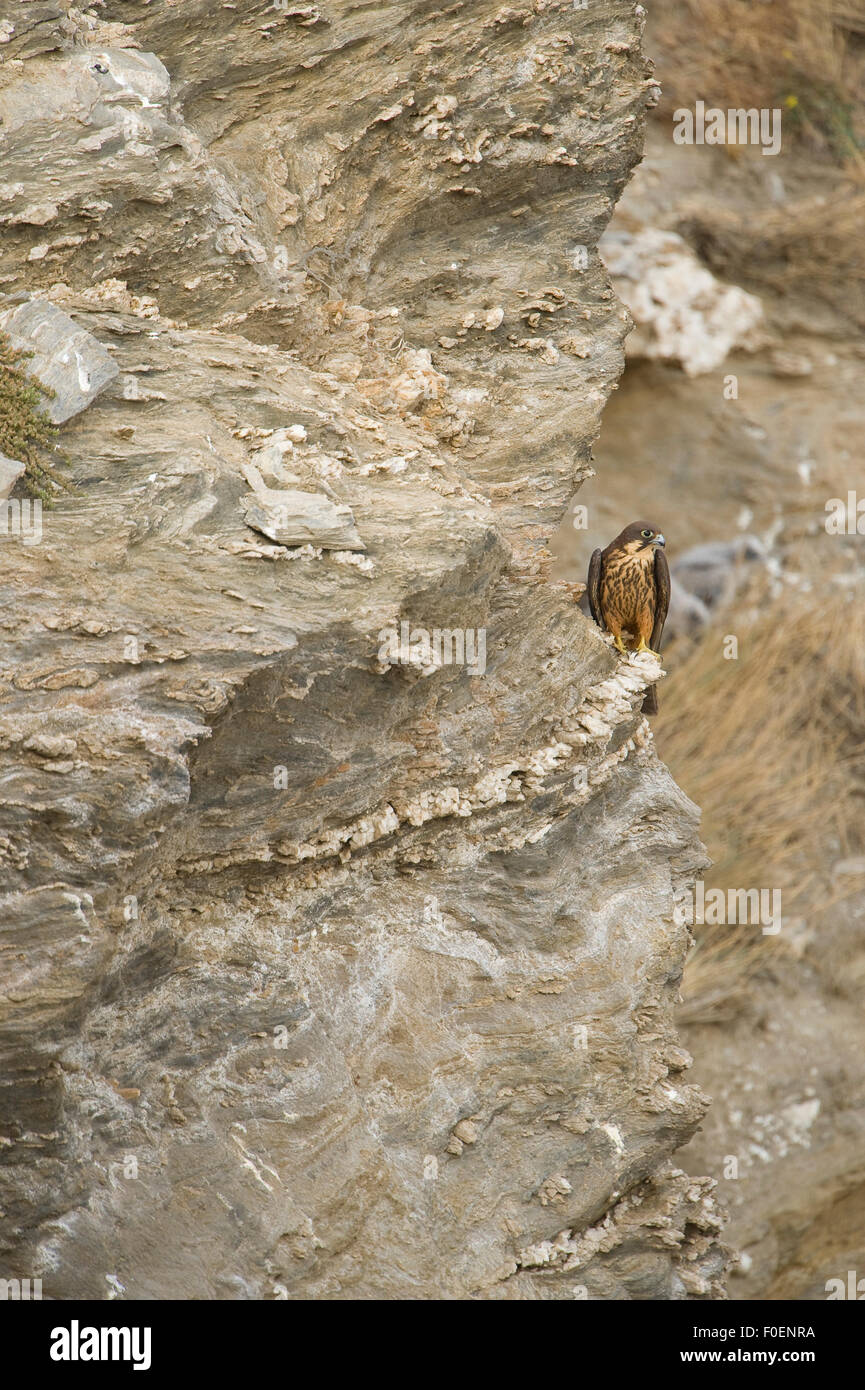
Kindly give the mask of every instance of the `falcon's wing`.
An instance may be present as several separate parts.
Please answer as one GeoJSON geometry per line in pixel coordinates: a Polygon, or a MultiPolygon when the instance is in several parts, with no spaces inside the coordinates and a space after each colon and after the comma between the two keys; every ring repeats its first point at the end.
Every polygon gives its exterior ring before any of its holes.
{"type": "Polygon", "coordinates": [[[590,561],[587,578],[587,593],[592,616],[596,623],[603,629],[605,625],[601,612],[600,599],[600,586],[602,562],[602,552],[599,548],[594,550],[590,561]]]}
{"type": "Polygon", "coordinates": [[[654,570],[656,597],[656,607],[654,623],[650,645],[653,651],[659,652],[661,640],[669,606],[670,594],[670,574],[665,552],[659,547],[655,549],[654,570]]]}

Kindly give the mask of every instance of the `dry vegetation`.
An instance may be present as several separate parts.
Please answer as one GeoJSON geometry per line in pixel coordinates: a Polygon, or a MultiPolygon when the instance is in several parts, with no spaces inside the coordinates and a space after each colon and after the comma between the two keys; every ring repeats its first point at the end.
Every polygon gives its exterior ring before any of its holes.
{"type": "Polygon", "coordinates": [[[709,266],[722,278],[780,294],[793,293],[806,302],[815,296],[858,326],[865,326],[865,194],[853,179],[845,179],[829,194],[820,194],[777,207],[741,212],[713,204],[709,209],[704,202],[682,217],[676,227],[709,266]]]}
{"type": "MultiPolygon", "coordinates": [[[[862,852],[865,817],[865,614],[836,587],[819,600],[820,584],[813,593],[783,594],[745,627],[739,617],[706,634],[665,682],[656,733],[659,751],[677,780],[703,810],[703,836],[714,863],[706,878],[706,888],[780,888],[785,920],[803,916],[813,930],[839,899],[855,887],[855,880],[833,881],[832,866],[838,859],[862,852]],[[734,627],[739,637],[739,659],[724,660],[722,637],[734,627]]],[[[784,929],[777,937],[763,936],[757,927],[697,927],[697,944],[688,965],[683,988],[685,1020],[719,1021],[742,1006],[753,974],[766,965],[774,951],[791,948],[784,929]]]]}
{"type": "Polygon", "coordinates": [[[31,494],[49,505],[61,489],[68,490],[70,486],[48,462],[59,432],[43,412],[44,400],[54,394],[26,369],[27,360],[34,354],[15,349],[6,335],[0,331],[0,453],[25,464],[24,485],[31,494]]]}
{"type": "MultiPolygon", "coordinates": [[[[826,571],[807,593],[793,589],[776,598],[764,593],[745,599],[689,652],[675,657],[663,689],[657,735],[659,750],[680,784],[703,810],[703,835],[715,865],[706,877],[706,888],[780,887],[785,920],[801,918],[816,932],[840,897],[857,889],[856,879],[833,880],[832,864],[862,851],[865,819],[865,618],[851,590],[834,584],[826,571]],[[722,636],[733,628],[739,637],[739,659],[724,660],[722,636]]],[[[865,325],[865,0],[655,0],[650,11],[649,51],[655,53],[664,93],[657,117],[666,124],[678,106],[782,107],[784,132],[783,201],[771,202],[742,160],[741,198],[697,196],[680,210],[677,228],[720,277],[758,290],[771,313],[772,293],[806,307],[818,301],[836,311],[838,324],[865,325]]],[[[755,974],[794,944],[792,931],[765,937],[754,927],[703,927],[685,975],[683,1021],[718,1021],[743,1007],[755,974]]]]}
{"type": "Polygon", "coordinates": [[[856,110],[865,82],[865,0],[656,0],[651,9],[652,45],[669,57],[661,72],[664,91],[660,112],[666,116],[678,105],[691,105],[698,96],[712,106],[786,107],[787,125],[804,141],[844,159],[856,155],[863,132],[861,111],[856,110]]]}
{"type": "MultiPolygon", "coordinates": [[[[782,109],[783,150],[796,149],[811,160],[814,185],[803,197],[797,196],[795,180],[780,205],[737,207],[703,199],[686,212],[676,227],[718,275],[749,287],[796,294],[806,301],[821,300],[858,327],[865,325],[865,119],[865,0],[658,0],[652,8],[650,51],[656,52],[663,96],[657,117],[668,123],[673,109],[703,99],[708,106],[782,109]]],[[[734,159],[742,152],[732,146],[725,152],[734,159]]]]}

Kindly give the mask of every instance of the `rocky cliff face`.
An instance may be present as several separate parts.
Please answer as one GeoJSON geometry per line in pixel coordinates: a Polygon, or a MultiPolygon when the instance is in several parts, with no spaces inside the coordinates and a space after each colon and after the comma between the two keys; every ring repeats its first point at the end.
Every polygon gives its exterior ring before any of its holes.
{"type": "Polygon", "coordinates": [[[641,148],[643,113],[656,91],[640,48],[641,9],[624,0],[468,4],[106,3],[95,9],[0,3],[0,326],[50,383],[74,490],[39,518],[12,507],[3,543],[0,850],[5,1068],[2,1123],[3,1267],[42,1279],[46,1297],[673,1298],[719,1296],[723,1258],[709,1184],[672,1166],[706,1109],[671,1023],[688,935],[673,911],[702,862],[695,810],[659,762],[638,706],[655,664],[621,664],[563,587],[549,581],[545,543],[589,465],[603,406],[621,371],[626,318],[595,247],[641,148]]]}

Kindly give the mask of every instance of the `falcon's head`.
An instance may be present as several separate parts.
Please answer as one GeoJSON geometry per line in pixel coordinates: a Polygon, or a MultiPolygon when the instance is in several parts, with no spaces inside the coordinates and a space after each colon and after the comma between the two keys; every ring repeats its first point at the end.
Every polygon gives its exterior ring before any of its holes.
{"type": "Polygon", "coordinates": [[[665,547],[665,538],[663,534],[650,524],[644,521],[637,521],[624,528],[619,537],[619,544],[633,553],[650,548],[665,547]]]}

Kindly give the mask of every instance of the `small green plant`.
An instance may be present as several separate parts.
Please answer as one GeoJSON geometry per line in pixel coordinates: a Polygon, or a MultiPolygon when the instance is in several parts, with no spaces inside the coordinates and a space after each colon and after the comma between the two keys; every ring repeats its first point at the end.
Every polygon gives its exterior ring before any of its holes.
{"type": "Polygon", "coordinates": [[[71,491],[71,485],[57,473],[46,457],[55,453],[58,430],[44,413],[42,398],[50,398],[56,393],[25,370],[24,364],[33,354],[14,347],[7,335],[0,331],[0,453],[25,464],[24,483],[30,495],[40,498],[44,505],[50,507],[61,490],[71,491]]]}
{"type": "Polygon", "coordinates": [[[834,83],[807,77],[804,73],[791,70],[780,100],[784,110],[785,127],[816,144],[826,146],[837,161],[843,161],[858,154],[860,147],[854,128],[854,103],[843,96],[834,83]]]}

